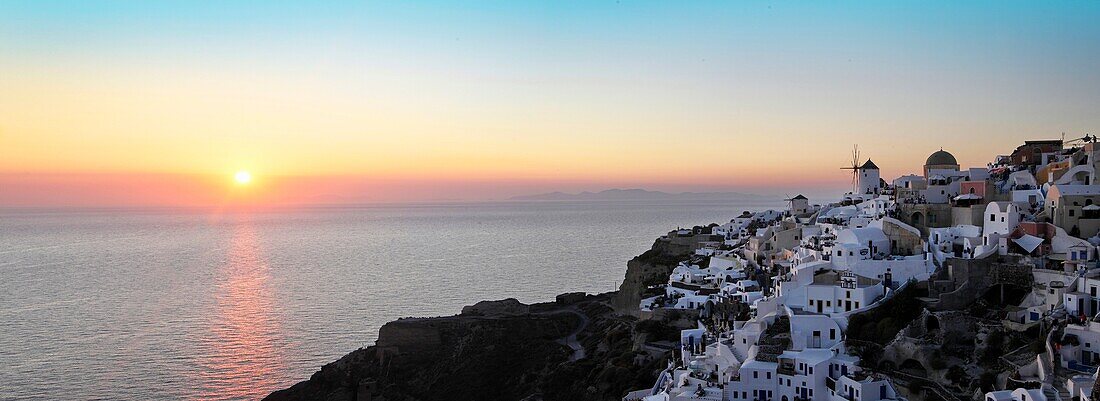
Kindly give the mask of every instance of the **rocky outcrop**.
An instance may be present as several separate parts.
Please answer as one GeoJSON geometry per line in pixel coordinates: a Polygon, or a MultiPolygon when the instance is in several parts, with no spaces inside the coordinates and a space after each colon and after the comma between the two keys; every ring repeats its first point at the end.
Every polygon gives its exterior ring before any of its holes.
{"type": "Polygon", "coordinates": [[[463,307],[461,313],[463,315],[496,316],[511,316],[524,315],[530,312],[528,305],[523,304],[514,298],[503,299],[505,300],[493,301],[482,301],[470,306],[463,307]]]}
{"type": "Polygon", "coordinates": [[[635,316],[640,312],[639,305],[644,296],[646,288],[652,285],[666,283],[670,274],[677,264],[690,256],[694,249],[698,248],[699,243],[716,240],[715,235],[703,234],[684,236],[677,236],[671,235],[657,239],[650,250],[634,258],[628,262],[624,279],[614,297],[613,305],[618,313],[635,316]]]}

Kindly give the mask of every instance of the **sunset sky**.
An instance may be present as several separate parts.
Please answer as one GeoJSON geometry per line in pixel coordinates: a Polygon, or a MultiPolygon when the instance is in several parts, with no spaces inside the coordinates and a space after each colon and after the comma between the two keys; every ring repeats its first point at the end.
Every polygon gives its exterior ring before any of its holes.
{"type": "Polygon", "coordinates": [[[955,3],[807,2],[620,2],[387,2],[383,3],[153,2],[0,2],[0,206],[202,205],[241,202],[283,204],[499,199],[521,194],[631,187],[670,191],[739,191],[769,194],[842,192],[850,180],[842,170],[855,143],[882,168],[884,178],[919,171],[925,157],[942,146],[967,166],[980,166],[1026,140],[1100,134],[1100,2],[955,3]],[[253,182],[241,186],[232,179],[239,170],[251,171],[253,182]]]}

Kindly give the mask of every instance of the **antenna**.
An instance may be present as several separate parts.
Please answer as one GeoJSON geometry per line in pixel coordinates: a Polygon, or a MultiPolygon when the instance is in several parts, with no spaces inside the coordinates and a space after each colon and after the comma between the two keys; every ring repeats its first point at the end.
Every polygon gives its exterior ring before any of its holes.
{"type": "Polygon", "coordinates": [[[851,183],[853,189],[852,193],[855,194],[859,192],[857,187],[858,183],[858,176],[859,162],[860,160],[858,144],[854,144],[852,152],[851,165],[847,167],[841,167],[842,170],[852,170],[852,185],[851,183]]]}

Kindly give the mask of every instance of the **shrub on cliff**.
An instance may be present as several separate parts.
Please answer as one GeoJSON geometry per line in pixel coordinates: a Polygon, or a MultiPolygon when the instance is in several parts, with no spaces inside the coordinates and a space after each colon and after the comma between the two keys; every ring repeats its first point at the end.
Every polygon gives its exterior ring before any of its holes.
{"type": "Polygon", "coordinates": [[[996,362],[999,357],[1003,354],[1003,349],[1005,338],[1003,331],[998,330],[992,332],[987,336],[982,354],[980,356],[980,360],[983,364],[990,365],[996,362]]]}
{"type": "Polygon", "coordinates": [[[680,330],[663,322],[653,319],[640,321],[636,324],[635,329],[638,333],[644,333],[648,335],[648,340],[653,341],[679,341],[680,330]]]}

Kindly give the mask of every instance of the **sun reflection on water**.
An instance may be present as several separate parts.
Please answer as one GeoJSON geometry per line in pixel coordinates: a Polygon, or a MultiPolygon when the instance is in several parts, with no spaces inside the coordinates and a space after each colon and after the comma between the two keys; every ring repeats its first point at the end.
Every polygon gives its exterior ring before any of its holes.
{"type": "Polygon", "coordinates": [[[285,361],[276,340],[280,337],[278,323],[274,310],[275,306],[269,282],[271,278],[269,268],[259,244],[256,231],[249,221],[236,222],[226,263],[217,270],[215,296],[215,313],[209,320],[208,331],[202,341],[203,355],[200,359],[199,393],[194,399],[211,400],[228,400],[259,399],[283,383],[282,375],[287,370],[285,361]]]}

